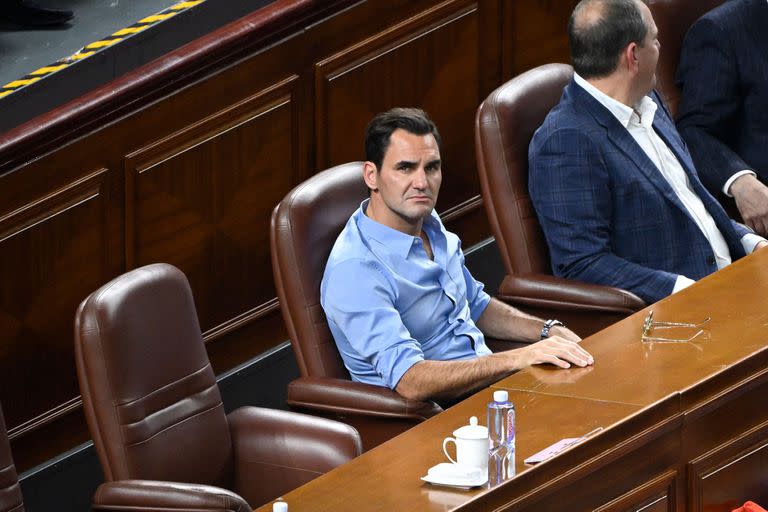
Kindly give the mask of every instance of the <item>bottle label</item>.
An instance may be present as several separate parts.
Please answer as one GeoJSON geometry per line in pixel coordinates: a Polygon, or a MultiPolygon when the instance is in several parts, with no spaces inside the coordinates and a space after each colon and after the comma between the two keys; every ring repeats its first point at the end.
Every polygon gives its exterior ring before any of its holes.
{"type": "Polygon", "coordinates": [[[507,418],[506,433],[507,431],[507,441],[509,442],[515,440],[516,433],[515,426],[515,411],[516,410],[512,409],[508,411],[507,418]]]}

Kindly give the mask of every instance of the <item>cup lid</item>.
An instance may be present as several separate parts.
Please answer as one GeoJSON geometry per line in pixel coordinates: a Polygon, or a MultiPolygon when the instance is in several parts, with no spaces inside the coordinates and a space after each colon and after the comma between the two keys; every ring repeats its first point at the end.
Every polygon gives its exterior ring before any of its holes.
{"type": "Polygon", "coordinates": [[[469,439],[481,439],[488,438],[488,430],[486,426],[478,425],[478,420],[476,416],[472,416],[468,425],[463,426],[454,431],[453,435],[458,438],[469,439]]]}

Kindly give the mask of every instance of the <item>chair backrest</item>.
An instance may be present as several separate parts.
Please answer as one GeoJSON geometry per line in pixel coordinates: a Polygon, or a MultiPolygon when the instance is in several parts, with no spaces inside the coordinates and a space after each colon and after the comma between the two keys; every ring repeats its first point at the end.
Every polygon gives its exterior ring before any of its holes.
{"type": "Polygon", "coordinates": [[[657,71],[657,88],[662,94],[673,116],[676,115],[681,93],[675,82],[675,75],[684,38],[691,25],[706,12],[723,3],[725,0],[647,0],[647,4],[653,16],[659,31],[659,40],[661,44],[661,48],[657,71]]]}
{"type": "Polygon", "coordinates": [[[213,485],[232,488],[232,442],[219,391],[202,339],[191,290],[184,274],[169,264],[155,264],[139,268],[122,275],[101,287],[82,302],[76,314],[75,329],[75,351],[77,370],[86,418],[107,481],[130,479],[163,480],[213,485]]]}
{"type": "Polygon", "coordinates": [[[508,274],[552,273],[546,242],[528,192],[528,147],[535,130],[541,125],[549,111],[558,103],[564,88],[573,75],[572,67],[564,64],[548,64],[528,71],[507,82],[492,92],[478,108],[475,123],[476,156],[483,199],[491,227],[508,274]]]}
{"type": "Polygon", "coordinates": [[[284,319],[302,376],[322,376],[348,379],[349,375],[343,364],[320,303],[320,285],[328,257],[337,237],[353,212],[369,194],[362,175],[362,161],[337,166],[319,173],[293,189],[277,206],[273,212],[271,226],[271,249],[274,277],[284,319]]]}
{"type": "Polygon", "coordinates": [[[18,479],[12,457],[9,440],[7,434],[2,408],[0,406],[0,512],[24,512],[23,501],[18,479]]]}

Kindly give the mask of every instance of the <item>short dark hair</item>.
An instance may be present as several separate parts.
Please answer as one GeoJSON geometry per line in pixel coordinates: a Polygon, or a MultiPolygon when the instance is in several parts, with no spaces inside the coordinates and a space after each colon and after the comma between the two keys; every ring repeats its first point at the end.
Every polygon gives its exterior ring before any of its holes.
{"type": "Polygon", "coordinates": [[[622,50],[632,42],[642,46],[648,30],[637,4],[637,0],[582,0],[573,11],[568,24],[568,36],[570,45],[571,61],[574,71],[584,78],[598,78],[607,76],[616,70],[622,50]],[[582,10],[598,3],[599,15],[597,20],[585,23],[584,20],[578,20],[582,10]]]}
{"type": "Polygon", "coordinates": [[[398,129],[402,129],[412,134],[419,135],[433,134],[440,150],[441,145],[441,139],[435,124],[422,109],[414,108],[395,108],[378,114],[368,124],[365,135],[365,150],[366,160],[375,164],[377,171],[381,170],[383,159],[390,142],[391,134],[398,129]]]}

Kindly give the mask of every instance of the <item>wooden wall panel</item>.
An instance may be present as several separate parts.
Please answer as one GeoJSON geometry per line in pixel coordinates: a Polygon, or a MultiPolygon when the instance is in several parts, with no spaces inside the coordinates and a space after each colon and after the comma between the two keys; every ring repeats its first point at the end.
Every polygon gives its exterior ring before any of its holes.
{"type": "Polygon", "coordinates": [[[503,32],[505,53],[502,61],[505,65],[504,78],[508,79],[536,66],[553,62],[569,63],[567,31],[567,21],[578,0],[506,0],[504,5],[505,13],[503,18],[504,28],[503,32]]]}
{"type": "Polygon", "coordinates": [[[101,169],[47,196],[30,202],[17,210],[0,217],[0,282],[2,286],[0,305],[0,394],[11,435],[18,435],[68,411],[79,404],[79,394],[74,366],[72,328],[75,309],[82,299],[109,278],[112,255],[108,253],[107,208],[110,200],[104,185],[108,170],[101,169]]]}
{"type": "Polygon", "coordinates": [[[272,209],[287,191],[301,181],[296,169],[297,156],[296,117],[293,101],[296,76],[238,104],[132,154],[125,158],[127,201],[127,267],[132,268],[156,262],[166,262],[177,266],[186,274],[192,287],[202,330],[210,340],[212,333],[220,334],[277,308],[269,258],[269,220],[272,209]]]}
{"type": "Polygon", "coordinates": [[[763,505],[768,504],[768,421],[736,438],[724,443],[716,449],[691,462],[689,466],[689,482],[690,488],[688,510],[692,512],[728,512],[740,506],[749,499],[763,505]]]}
{"type": "Polygon", "coordinates": [[[607,504],[596,509],[595,512],[673,512],[676,508],[676,489],[678,485],[677,472],[670,471],[638,487],[607,504]]]}

